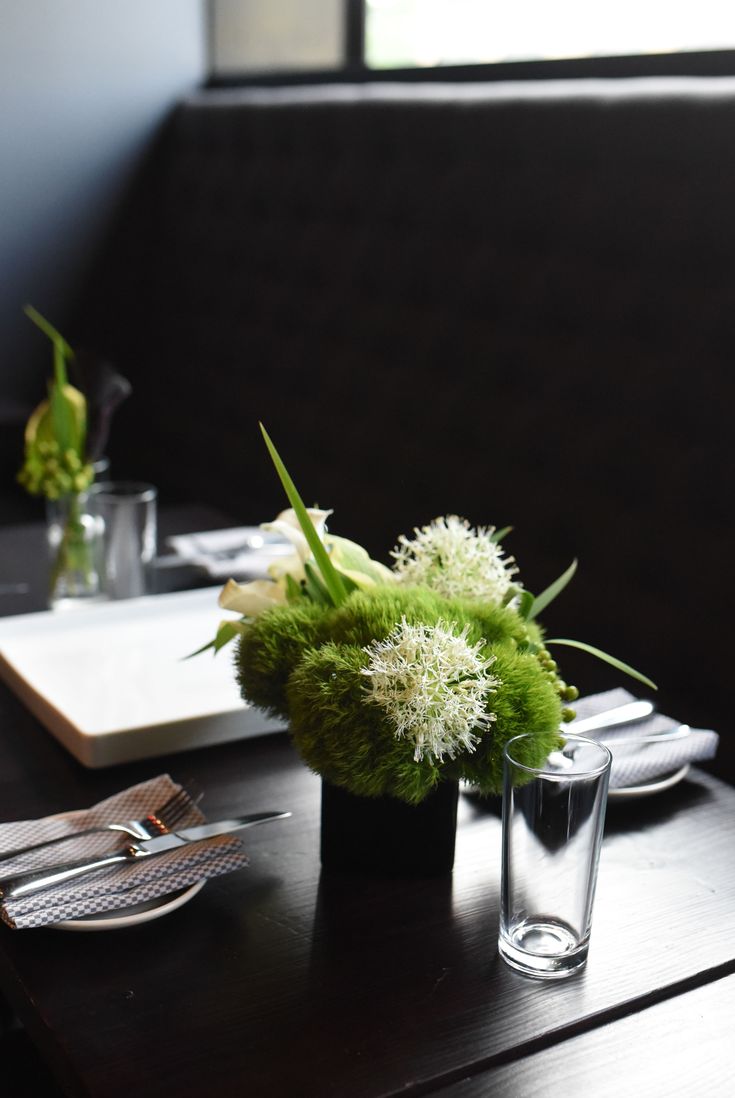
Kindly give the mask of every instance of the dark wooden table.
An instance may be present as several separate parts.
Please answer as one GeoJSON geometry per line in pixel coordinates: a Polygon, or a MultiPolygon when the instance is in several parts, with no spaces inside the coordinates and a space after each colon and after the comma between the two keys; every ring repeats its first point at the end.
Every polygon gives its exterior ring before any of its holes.
{"type": "Polygon", "coordinates": [[[697,769],[677,787],[641,801],[610,802],[589,961],[584,974],[558,984],[530,981],[507,968],[496,956],[500,854],[499,805],[462,794],[455,870],[450,878],[409,882],[326,877],[318,864],[320,781],[305,769],[284,734],[93,772],[82,769],[3,686],[0,690],[0,819],[8,820],[88,805],[124,786],[165,771],[182,780],[194,777],[205,791],[204,809],[212,817],[265,808],[290,808],[294,818],[249,833],[250,868],[211,882],[187,906],[159,921],[116,932],[88,934],[0,929],[0,988],[67,1094],[108,1098],[156,1095],[361,1097],[434,1093],[459,1098],[480,1096],[728,1094],[735,1070],[730,1028],[735,1006],[735,790],[697,769]]]}

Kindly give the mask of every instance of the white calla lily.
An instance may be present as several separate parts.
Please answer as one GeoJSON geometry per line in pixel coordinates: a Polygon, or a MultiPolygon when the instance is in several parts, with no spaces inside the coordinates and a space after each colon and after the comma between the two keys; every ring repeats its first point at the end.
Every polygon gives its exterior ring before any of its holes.
{"type": "MultiPolygon", "coordinates": [[[[280,513],[273,522],[261,523],[261,529],[285,537],[293,546],[295,551],[272,561],[268,568],[269,579],[261,579],[242,584],[230,579],[219,594],[220,608],[234,612],[245,618],[254,618],[265,611],[288,604],[289,577],[301,590],[306,579],[305,563],[314,559],[292,508],[280,513]]],[[[395,582],[395,574],[379,562],[373,561],[361,546],[349,540],[328,534],[326,530],[326,522],[332,511],[310,508],[308,514],[327,550],[335,569],[359,588],[368,588],[376,585],[395,582]]]]}
{"type": "Polygon", "coordinates": [[[358,544],[347,539],[328,534],[325,543],[330,552],[330,558],[336,569],[354,581],[359,587],[390,583],[394,583],[396,580],[395,573],[379,562],[372,560],[365,549],[358,544]]]}
{"type": "Polygon", "coordinates": [[[271,579],[277,582],[282,579],[287,575],[292,576],[297,583],[304,577],[304,563],[301,557],[297,553],[293,553],[286,556],[278,558],[270,563],[267,568],[267,572],[271,579]]]}
{"type": "MultiPolygon", "coordinates": [[[[296,550],[302,563],[310,558],[311,551],[299,523],[294,510],[290,508],[279,513],[275,520],[261,524],[261,528],[268,532],[278,534],[291,542],[296,550]]],[[[323,510],[315,508],[308,508],[307,512],[321,540],[325,541],[326,520],[332,514],[331,510],[323,510]]]]}
{"type": "Polygon", "coordinates": [[[220,593],[218,600],[219,606],[223,609],[233,611],[245,617],[255,617],[267,610],[287,603],[285,585],[269,580],[257,580],[244,584],[238,584],[235,580],[230,579],[220,593]]]}

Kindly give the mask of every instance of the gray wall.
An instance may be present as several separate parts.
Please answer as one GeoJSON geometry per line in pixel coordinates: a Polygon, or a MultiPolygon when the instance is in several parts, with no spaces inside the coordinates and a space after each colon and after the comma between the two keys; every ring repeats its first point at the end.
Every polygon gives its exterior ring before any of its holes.
{"type": "Polygon", "coordinates": [[[159,124],[177,98],[204,80],[206,63],[205,18],[201,0],[0,0],[0,428],[17,414],[19,404],[41,400],[50,359],[42,338],[22,314],[22,305],[29,300],[61,327],[81,280],[131,178],[159,124]]]}

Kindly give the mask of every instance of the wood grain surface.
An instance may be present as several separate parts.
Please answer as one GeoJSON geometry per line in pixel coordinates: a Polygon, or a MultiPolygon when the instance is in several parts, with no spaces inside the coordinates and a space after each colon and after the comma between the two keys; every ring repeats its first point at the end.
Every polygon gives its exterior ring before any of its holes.
{"type": "Polygon", "coordinates": [[[84,772],[4,690],[0,694],[0,807],[6,820],[81,806],[144,777],[167,770],[180,780],[195,776],[205,791],[204,808],[210,817],[275,807],[292,809],[293,819],[250,833],[251,868],[209,883],[194,901],[166,919],[123,931],[84,935],[48,930],[15,932],[0,927],[0,986],[71,1093],[110,1097],[160,1093],[161,1085],[178,1094],[371,1096],[427,1092],[582,1032],[735,968],[732,926],[734,904],[735,792],[715,779],[696,772],[679,786],[648,800],[611,805],[603,851],[589,965],[583,975],[558,985],[531,981],[509,970],[496,956],[500,841],[498,808],[462,794],[455,871],[446,879],[410,882],[323,876],[318,863],[319,780],[302,766],[285,735],[209,749],[98,773],[84,772]]]}
{"type": "Polygon", "coordinates": [[[732,1043],[732,1024],[735,1013],[735,976],[729,976],[668,1000],[549,1049],[434,1092],[437,1098],[560,1098],[615,1098],[633,1094],[638,1098],[723,1098],[733,1092],[735,1081],[735,1049],[732,1043]]]}

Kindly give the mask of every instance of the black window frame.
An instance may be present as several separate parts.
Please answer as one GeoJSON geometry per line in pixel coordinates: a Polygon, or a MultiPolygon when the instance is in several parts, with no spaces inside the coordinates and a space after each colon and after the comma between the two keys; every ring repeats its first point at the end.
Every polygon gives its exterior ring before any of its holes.
{"type": "Polygon", "coordinates": [[[715,77],[735,75],[735,49],[635,55],[590,57],[549,60],[481,63],[419,67],[375,69],[365,63],[365,36],[366,0],[344,0],[344,62],[342,66],[323,70],[310,69],[265,71],[256,73],[209,75],[207,87],[300,85],[307,84],[389,82],[474,82],[595,78],[606,79],[665,76],[715,77]]]}

